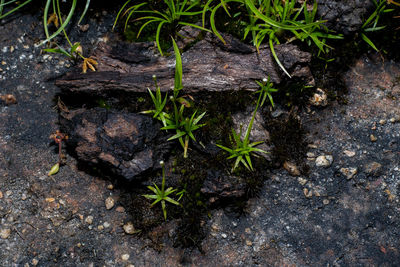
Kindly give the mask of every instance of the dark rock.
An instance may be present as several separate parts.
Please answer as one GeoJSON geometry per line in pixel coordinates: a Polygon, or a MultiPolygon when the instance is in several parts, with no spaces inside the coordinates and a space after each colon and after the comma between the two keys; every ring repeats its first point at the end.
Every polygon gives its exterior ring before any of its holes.
{"type": "Polygon", "coordinates": [[[364,22],[368,17],[368,13],[373,5],[372,1],[366,1],[354,0],[350,1],[346,0],[318,0],[318,15],[322,20],[327,20],[326,24],[328,28],[336,31],[345,35],[348,35],[355,32],[359,30],[364,22]]]}
{"type": "Polygon", "coordinates": [[[201,189],[201,192],[206,195],[209,199],[209,203],[213,204],[218,201],[222,201],[231,198],[239,198],[244,196],[246,188],[246,184],[244,179],[236,176],[230,176],[218,171],[208,170],[206,178],[201,189]]]}
{"type": "MultiPolygon", "coordinates": [[[[175,56],[161,57],[153,52],[154,48],[148,43],[120,44],[109,45],[102,43],[94,52],[93,57],[99,62],[97,71],[82,74],[80,69],[71,72],[56,81],[56,85],[62,89],[63,93],[69,95],[78,93],[111,99],[117,99],[122,102],[128,96],[139,93],[147,93],[147,88],[154,88],[154,82],[152,76],[156,74],[158,83],[164,92],[172,89],[174,82],[174,74],[175,56]]],[[[254,82],[270,76],[272,81],[276,84],[288,79],[282,72],[273,58],[268,46],[261,46],[259,54],[254,47],[247,45],[232,37],[224,35],[227,44],[223,44],[220,40],[209,36],[205,39],[198,42],[188,50],[182,54],[183,68],[183,78],[184,92],[192,94],[206,92],[218,92],[240,90],[258,90],[258,85],[254,82]]],[[[289,44],[275,46],[276,53],[285,67],[293,76],[307,84],[313,83],[313,77],[307,64],[311,61],[311,54],[300,50],[295,45],[289,44]]]]}
{"type": "Polygon", "coordinates": [[[80,109],[67,113],[61,114],[60,123],[63,129],[70,137],[67,143],[73,149],[79,160],[103,168],[106,166],[112,172],[129,180],[134,179],[144,173],[151,170],[162,157],[164,152],[168,150],[168,145],[163,145],[158,135],[159,131],[159,125],[150,117],[138,114],[109,111],[100,108],[88,109],[90,110],[80,109]]]}

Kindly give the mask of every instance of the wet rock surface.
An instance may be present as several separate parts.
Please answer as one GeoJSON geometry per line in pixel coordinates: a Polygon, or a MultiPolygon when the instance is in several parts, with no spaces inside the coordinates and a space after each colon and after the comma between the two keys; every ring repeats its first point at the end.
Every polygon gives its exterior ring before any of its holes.
{"type": "Polygon", "coordinates": [[[99,168],[107,168],[113,173],[128,180],[132,180],[152,170],[169,150],[171,146],[166,141],[166,137],[163,137],[159,129],[160,125],[155,122],[151,117],[139,114],[110,111],[100,108],[93,109],[81,109],[62,114],[60,119],[62,130],[70,135],[69,140],[67,144],[74,150],[79,160],[98,167],[99,168]]]}
{"type": "MultiPolygon", "coordinates": [[[[348,89],[347,106],[332,101],[325,109],[302,111],[299,115],[307,134],[309,171],[293,178],[283,169],[273,169],[255,197],[248,200],[242,214],[234,213],[229,206],[213,210],[198,222],[203,225],[205,236],[201,243],[201,250],[174,247],[170,237],[174,235],[176,220],[169,221],[147,234],[130,234],[134,230],[142,230],[134,212],[140,207],[146,207],[147,213],[141,218],[150,221],[161,214],[159,207],[149,208],[150,203],[136,195],[130,198],[126,187],[116,184],[113,188],[108,181],[81,171],[75,158],[67,154],[67,163],[52,180],[46,174],[57,159],[57,150],[49,144],[49,135],[57,129],[58,115],[53,109],[57,102],[52,100],[59,91],[49,78],[69,71],[64,58],[54,54],[44,60],[38,48],[33,47],[34,40],[42,35],[41,28],[36,26],[38,20],[30,15],[24,15],[1,27],[0,48],[7,47],[0,55],[7,64],[1,67],[0,87],[1,95],[12,94],[19,100],[15,105],[0,105],[0,223],[1,237],[0,248],[0,265],[5,266],[132,266],[320,266],[334,265],[343,266],[398,266],[400,257],[398,236],[400,227],[399,180],[400,170],[399,159],[400,108],[398,104],[400,63],[373,56],[363,56],[343,75],[348,89]],[[329,152],[334,160],[328,168],[315,167],[315,158],[329,152]],[[357,174],[349,179],[341,173],[341,168],[357,168],[357,174]],[[115,200],[115,207],[107,211],[105,202],[110,196],[115,200]],[[371,133],[378,138],[375,143],[370,141],[371,133]],[[123,225],[131,225],[135,226],[126,232],[123,225]],[[10,52],[10,46],[14,46],[14,51],[10,52]]],[[[95,43],[113,23],[112,16],[100,27],[93,20],[88,30],[88,43],[95,43]]],[[[267,127],[273,141],[272,130],[267,127]]],[[[283,116],[283,123],[289,123],[283,116]]]]}
{"type": "Polygon", "coordinates": [[[365,18],[372,12],[373,5],[372,1],[362,1],[354,0],[356,1],[336,0],[333,1],[329,0],[319,0],[318,3],[318,14],[322,19],[327,20],[326,24],[329,29],[333,29],[339,33],[343,33],[344,35],[348,35],[357,31],[360,30],[365,18]]]}

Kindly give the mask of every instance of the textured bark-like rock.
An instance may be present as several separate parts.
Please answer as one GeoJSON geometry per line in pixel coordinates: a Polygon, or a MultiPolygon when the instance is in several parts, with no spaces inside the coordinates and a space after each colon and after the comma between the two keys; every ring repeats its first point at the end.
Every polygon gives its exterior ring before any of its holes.
{"type": "Polygon", "coordinates": [[[151,117],[138,114],[109,111],[98,108],[93,109],[80,109],[66,113],[62,113],[60,117],[60,122],[63,131],[68,133],[70,137],[67,144],[73,149],[79,159],[91,165],[106,169],[128,180],[132,180],[147,172],[152,170],[159,160],[163,158],[163,154],[168,151],[170,144],[165,142],[159,134],[159,126],[151,117]]]}
{"type": "MultiPolygon", "coordinates": [[[[131,44],[119,43],[109,45],[102,43],[94,52],[93,56],[99,62],[98,71],[81,74],[78,70],[69,73],[55,82],[65,94],[79,93],[112,98],[125,97],[129,94],[136,93],[146,93],[148,88],[154,88],[152,76],[156,74],[159,85],[163,91],[171,90],[174,83],[175,56],[161,57],[154,53],[154,47],[147,43],[135,43],[131,44]]],[[[213,36],[209,36],[194,45],[188,50],[182,54],[183,66],[183,83],[185,92],[193,94],[200,92],[216,92],[238,90],[255,90],[259,87],[254,81],[270,76],[273,82],[280,83],[287,78],[276,65],[268,47],[261,47],[258,54],[255,48],[242,43],[233,37],[225,36],[226,46],[213,36]]],[[[307,65],[311,59],[311,54],[299,50],[296,46],[289,44],[275,46],[276,51],[284,66],[292,75],[308,83],[313,83],[313,77],[307,65]]]]}
{"type": "Polygon", "coordinates": [[[223,201],[227,199],[235,198],[239,198],[244,196],[246,192],[246,183],[244,179],[236,176],[226,175],[220,172],[216,171],[209,171],[208,174],[200,191],[208,197],[208,201],[211,205],[220,201],[223,201]]]}
{"type": "Polygon", "coordinates": [[[323,20],[327,20],[326,24],[328,28],[347,35],[355,32],[359,30],[364,22],[368,18],[368,14],[374,12],[370,9],[374,6],[372,1],[347,0],[318,0],[318,14],[323,20]]]}

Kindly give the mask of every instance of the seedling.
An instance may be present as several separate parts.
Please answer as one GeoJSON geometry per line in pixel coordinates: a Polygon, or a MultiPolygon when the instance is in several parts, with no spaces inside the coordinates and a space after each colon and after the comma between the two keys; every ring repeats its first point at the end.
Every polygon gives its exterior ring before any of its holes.
{"type": "Polygon", "coordinates": [[[50,139],[51,139],[58,145],[58,149],[59,159],[57,163],[52,167],[48,174],[48,176],[50,176],[56,174],[59,170],[60,165],[66,164],[65,163],[65,156],[62,152],[62,142],[68,140],[68,136],[66,134],[62,133],[58,130],[57,129],[55,133],[50,135],[50,139]]]}
{"type": "Polygon", "coordinates": [[[152,199],[156,200],[151,204],[151,208],[152,207],[160,201],[165,221],[167,219],[166,202],[172,203],[172,204],[176,205],[180,205],[179,202],[169,197],[170,194],[174,193],[177,189],[173,189],[172,186],[165,190],[165,166],[163,161],[160,162],[160,163],[162,167],[162,184],[161,189],[154,183],[153,182],[154,187],[152,186],[148,186],[148,189],[155,193],[154,194],[150,194],[142,195],[146,198],[148,199],[152,199]]]}
{"type": "MultiPolygon", "coordinates": [[[[113,27],[114,29],[119,18],[123,12],[122,16],[126,15],[125,24],[125,30],[126,30],[128,23],[133,15],[143,14],[144,16],[136,18],[134,21],[144,21],[137,34],[138,39],[141,33],[149,24],[154,23],[158,24],[155,36],[156,36],[156,43],[161,56],[163,53],[160,43],[160,34],[165,24],[168,24],[174,26],[188,26],[202,30],[209,31],[208,29],[189,22],[185,22],[185,18],[190,18],[197,15],[201,15],[202,11],[196,8],[200,7],[201,2],[197,0],[190,1],[186,0],[164,0],[164,2],[167,6],[167,10],[151,10],[150,8],[142,10],[149,4],[146,2],[139,3],[130,7],[125,10],[126,7],[131,0],[128,0],[119,11],[115,20],[113,27]]],[[[175,31],[171,34],[175,35],[175,31]]]]}
{"type": "Polygon", "coordinates": [[[155,109],[141,112],[141,113],[146,114],[153,114],[153,118],[157,119],[162,121],[164,127],[168,126],[167,125],[166,118],[169,118],[169,114],[163,111],[165,106],[167,102],[167,94],[166,94],[164,99],[162,99],[161,92],[161,90],[157,83],[156,77],[157,76],[153,75],[153,79],[155,83],[156,90],[156,94],[154,97],[154,95],[148,87],[148,91],[151,97],[155,107],[155,109]]]}
{"type": "Polygon", "coordinates": [[[272,88],[273,84],[270,80],[270,77],[266,78],[268,79],[264,78],[262,82],[256,81],[256,83],[262,88],[256,93],[259,93],[264,96],[262,96],[262,100],[260,106],[263,106],[266,99],[268,97],[271,104],[274,109],[274,104],[273,99],[271,93],[276,92],[279,90],[277,89],[272,88]]]}
{"type": "MultiPolygon", "coordinates": [[[[96,67],[98,64],[98,62],[92,58],[83,56],[83,51],[82,47],[79,42],[72,44],[65,30],[65,26],[58,28],[59,22],[63,25],[70,20],[69,15],[64,23],[63,22],[60,7],[59,0],[52,0],[53,8],[53,14],[46,20],[48,14],[48,10],[51,4],[47,3],[46,5],[44,17],[44,22],[45,32],[47,39],[41,44],[43,44],[54,37],[49,36],[48,25],[52,23],[59,29],[55,32],[62,31],[70,47],[70,51],[69,52],[62,47],[57,44],[57,48],[51,48],[43,49],[43,51],[55,53],[59,53],[65,55],[70,58],[75,60],[79,57],[83,59],[82,68],[82,72],[86,73],[88,69],[96,71],[95,65],[96,67]]],[[[87,0],[86,6],[84,11],[78,23],[82,20],[86,12],[90,2],[90,0],[87,0]]],[[[74,12],[76,1],[73,1],[71,9],[70,14],[74,12]]]]}
{"type": "Polygon", "coordinates": [[[184,158],[187,158],[187,151],[190,139],[196,142],[196,140],[192,132],[204,126],[206,124],[198,124],[206,112],[204,112],[200,115],[195,118],[197,111],[194,112],[190,118],[184,116],[183,113],[185,105],[181,104],[179,111],[175,102],[171,97],[174,107],[174,113],[173,120],[166,119],[166,126],[161,128],[163,130],[175,130],[176,134],[169,138],[168,141],[178,139],[180,143],[184,149],[184,158]]]}
{"type": "Polygon", "coordinates": [[[184,150],[184,158],[187,158],[187,152],[190,138],[194,141],[196,141],[193,132],[206,124],[199,124],[199,121],[202,119],[206,112],[203,113],[196,117],[197,110],[189,117],[184,116],[184,110],[186,106],[191,107],[188,101],[182,97],[178,97],[180,92],[183,88],[182,81],[182,61],[178,46],[173,38],[172,39],[176,60],[174,89],[173,90],[173,95],[169,98],[173,105],[174,113],[170,114],[163,111],[167,102],[167,94],[163,100],[161,94],[161,90],[157,83],[155,75],[154,78],[156,89],[156,96],[148,89],[150,95],[153,101],[155,108],[152,110],[143,111],[144,114],[153,114],[153,118],[155,118],[162,121],[163,125],[162,130],[175,130],[176,134],[169,138],[168,141],[178,139],[184,150]],[[180,104],[180,108],[178,110],[178,103],[180,104]]]}
{"type": "Polygon", "coordinates": [[[240,131],[238,134],[233,128],[232,131],[231,141],[233,146],[234,147],[230,148],[217,144],[218,147],[226,151],[230,154],[227,159],[236,159],[231,171],[232,172],[238,167],[239,163],[243,164],[248,170],[253,171],[253,168],[251,160],[251,155],[257,152],[260,153],[270,153],[261,149],[254,147],[264,142],[260,141],[250,143],[250,135],[251,131],[258,108],[263,105],[266,98],[268,96],[273,106],[272,96],[270,94],[271,92],[275,92],[278,90],[272,88],[272,82],[270,82],[269,76],[268,79],[264,79],[262,83],[257,82],[262,88],[258,91],[259,95],[256,106],[249,124],[246,131],[246,134],[243,140],[241,139],[242,131],[242,124],[240,127],[240,131]]]}

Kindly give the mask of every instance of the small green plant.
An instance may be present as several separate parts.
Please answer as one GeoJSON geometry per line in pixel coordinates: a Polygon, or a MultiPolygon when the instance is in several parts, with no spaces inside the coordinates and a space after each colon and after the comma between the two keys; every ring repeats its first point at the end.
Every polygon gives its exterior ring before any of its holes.
{"type": "MultiPolygon", "coordinates": [[[[71,6],[68,12],[68,15],[63,22],[60,6],[60,0],[46,0],[44,9],[43,22],[46,39],[39,44],[39,46],[50,43],[50,41],[60,34],[63,33],[70,47],[69,49],[65,49],[61,46],[53,43],[51,48],[42,49],[44,50],[42,51],[62,54],[70,58],[75,60],[79,57],[83,59],[82,69],[85,74],[88,68],[95,72],[95,65],[98,65],[97,61],[91,58],[83,57],[82,48],[79,42],[72,44],[67,35],[65,30],[75,14],[75,11],[78,0],[72,0],[71,6]],[[50,35],[49,26],[53,24],[57,29],[50,35]],[[52,13],[49,15],[50,10],[52,7],[52,13]]],[[[21,1],[13,0],[6,2],[4,0],[0,0],[0,19],[1,19],[13,13],[24,6],[30,3],[33,0],[21,1]],[[2,13],[7,5],[17,3],[16,7],[8,9],[6,13],[2,13]]],[[[86,3],[84,9],[78,22],[78,26],[88,11],[90,0],[86,0],[86,3]]]]}
{"type": "Polygon", "coordinates": [[[167,123],[166,118],[170,118],[169,114],[163,111],[167,102],[167,94],[166,94],[164,99],[162,99],[161,92],[161,90],[157,83],[157,80],[155,75],[153,75],[153,79],[155,83],[156,90],[156,94],[154,97],[154,95],[148,87],[148,91],[152,99],[155,109],[141,112],[141,113],[146,114],[153,114],[153,118],[155,118],[161,121],[162,122],[164,127],[166,127],[167,123]]]}
{"type": "Polygon", "coordinates": [[[266,78],[268,79],[264,78],[262,82],[256,81],[256,82],[260,87],[261,89],[258,91],[256,92],[262,94],[262,100],[260,106],[263,106],[266,99],[268,97],[271,104],[274,109],[274,104],[273,99],[271,93],[277,92],[279,90],[277,89],[272,88],[273,84],[270,80],[270,77],[266,78]]]}
{"type": "Polygon", "coordinates": [[[154,104],[155,108],[152,110],[143,111],[144,114],[153,114],[153,118],[155,118],[162,121],[163,125],[162,130],[175,130],[176,134],[169,138],[168,141],[178,139],[184,150],[184,158],[187,158],[187,152],[190,138],[194,141],[196,141],[193,132],[206,124],[199,124],[200,120],[205,116],[206,112],[204,112],[196,117],[197,111],[193,112],[190,117],[185,116],[184,111],[186,106],[191,107],[188,101],[182,97],[179,97],[179,92],[183,89],[182,80],[182,61],[179,49],[174,39],[172,38],[176,61],[173,95],[169,98],[173,106],[173,113],[171,114],[164,111],[167,101],[167,94],[163,100],[161,94],[161,90],[156,81],[156,77],[154,75],[153,77],[156,87],[156,96],[148,89],[150,95],[154,104]],[[178,108],[178,103],[181,106],[178,108]]]}
{"type": "Polygon", "coordinates": [[[226,151],[230,154],[227,159],[236,159],[231,171],[232,172],[238,167],[239,163],[243,164],[247,169],[253,171],[253,168],[251,160],[251,155],[257,152],[260,153],[270,153],[261,149],[254,147],[264,142],[260,141],[250,143],[250,135],[251,131],[258,108],[263,105],[267,96],[273,106],[273,102],[271,92],[275,92],[278,90],[272,88],[273,85],[268,76],[268,79],[264,79],[262,83],[261,82],[257,82],[262,88],[256,92],[260,94],[259,95],[256,106],[249,124],[247,128],[245,136],[243,140],[241,139],[242,131],[242,126],[241,124],[239,134],[233,128],[232,131],[231,141],[233,146],[234,147],[230,148],[217,144],[218,147],[226,151]]]}
{"type": "Polygon", "coordinates": [[[202,3],[198,0],[166,0],[162,1],[167,5],[167,9],[162,11],[149,8],[144,10],[142,9],[150,4],[146,2],[142,2],[125,9],[131,0],[128,0],[119,11],[115,20],[113,27],[113,30],[122,12],[122,16],[126,16],[124,29],[126,30],[128,23],[133,15],[144,14],[133,21],[142,21],[144,22],[137,32],[137,39],[142,32],[149,24],[154,23],[158,24],[155,36],[158,49],[161,55],[163,54],[160,43],[160,35],[164,25],[169,25],[174,28],[172,34],[175,36],[179,26],[190,26],[201,30],[210,31],[203,27],[186,21],[193,17],[201,14],[203,12],[199,8],[202,3]]]}
{"type": "Polygon", "coordinates": [[[258,49],[266,36],[268,39],[269,47],[273,56],[279,67],[283,70],[285,74],[291,77],[278,58],[274,48],[274,44],[280,44],[283,37],[286,38],[286,42],[290,42],[296,39],[307,42],[310,46],[311,41],[315,43],[321,52],[325,52],[326,42],[326,38],[342,39],[342,36],[330,34],[328,30],[323,24],[326,21],[316,21],[315,17],[317,9],[316,1],[312,11],[308,11],[306,7],[306,2],[303,3],[299,9],[295,7],[298,1],[294,0],[280,1],[282,0],[266,0],[262,1],[248,0],[223,0],[213,8],[209,7],[213,0],[209,0],[206,4],[203,10],[203,27],[205,23],[205,15],[208,10],[211,10],[210,21],[211,27],[215,35],[225,42],[221,35],[217,30],[215,24],[215,15],[219,8],[223,7],[226,12],[230,16],[229,12],[227,8],[227,3],[231,2],[235,2],[245,6],[248,13],[249,21],[245,30],[244,39],[252,32],[253,43],[258,49]]]}
{"type": "Polygon", "coordinates": [[[61,165],[65,164],[65,160],[66,158],[64,154],[62,152],[62,142],[68,140],[68,135],[67,135],[63,133],[58,130],[56,130],[56,132],[50,135],[50,139],[52,139],[58,146],[58,151],[59,157],[58,162],[54,165],[53,166],[49,172],[48,175],[49,176],[55,175],[58,172],[61,165]]]}
{"type": "Polygon", "coordinates": [[[176,134],[169,138],[168,141],[178,139],[184,150],[184,158],[187,158],[187,151],[190,139],[196,142],[196,140],[192,132],[204,126],[206,124],[199,124],[199,121],[202,119],[206,112],[204,112],[200,115],[196,117],[197,110],[194,112],[190,118],[183,115],[185,106],[184,104],[181,104],[179,111],[174,99],[171,97],[173,103],[174,109],[174,114],[172,120],[166,118],[166,124],[168,124],[160,129],[165,130],[175,130],[176,134]]]}
{"type": "MultiPolygon", "coordinates": [[[[68,25],[68,21],[72,19],[67,17],[64,23],[63,22],[61,13],[60,8],[59,0],[52,0],[53,14],[46,20],[48,14],[48,10],[51,5],[47,2],[44,13],[44,24],[45,32],[47,39],[43,43],[55,37],[49,36],[48,25],[52,23],[59,29],[55,32],[62,31],[70,47],[69,52],[65,49],[57,44],[57,48],[51,48],[43,49],[44,52],[58,53],[62,54],[72,59],[77,60],[79,57],[83,59],[82,70],[83,73],[86,73],[88,68],[95,72],[96,70],[95,66],[98,64],[97,61],[92,58],[88,58],[83,56],[83,51],[81,46],[79,42],[72,44],[65,30],[66,25],[65,23],[66,21],[68,25]],[[61,23],[61,27],[59,27],[59,23],[61,23]]],[[[83,18],[86,13],[90,3],[90,0],[87,0],[86,4],[85,9],[78,23],[78,25],[83,18]]],[[[70,14],[74,12],[75,6],[76,4],[74,0],[70,12],[70,14]]]]}
{"type": "Polygon", "coordinates": [[[167,219],[166,202],[172,203],[172,204],[176,205],[180,205],[178,201],[175,200],[168,196],[178,190],[171,187],[165,190],[165,168],[164,163],[162,160],[160,163],[162,167],[162,181],[161,190],[154,182],[153,185],[155,186],[148,186],[148,189],[155,193],[153,194],[147,194],[143,195],[145,198],[150,199],[155,201],[151,204],[151,208],[152,207],[160,201],[165,221],[167,219]]]}
{"type": "MultiPolygon", "coordinates": [[[[41,46],[45,44],[57,36],[62,32],[65,31],[66,26],[68,25],[75,13],[75,9],[77,4],[77,0],[72,0],[72,5],[64,22],[61,18],[60,5],[59,0],[47,0],[44,10],[43,22],[45,34],[47,39],[40,43],[41,46]],[[50,35],[48,26],[52,20],[57,28],[55,32],[50,35]],[[50,6],[52,6],[53,12],[49,17],[50,6]],[[61,24],[58,28],[58,18],[61,24]]],[[[86,13],[88,9],[90,4],[90,0],[86,0],[86,4],[83,12],[78,22],[79,25],[86,13]]]]}
{"type": "Polygon", "coordinates": [[[370,32],[375,32],[383,29],[387,26],[385,25],[381,26],[377,26],[380,18],[384,13],[388,13],[393,11],[395,9],[389,9],[387,5],[391,3],[395,4],[395,2],[391,1],[386,2],[382,0],[378,2],[376,0],[372,0],[375,6],[375,10],[367,19],[362,26],[361,29],[362,30],[360,34],[361,38],[371,47],[378,52],[380,51],[378,49],[369,37],[367,37],[367,33],[370,32]]]}

